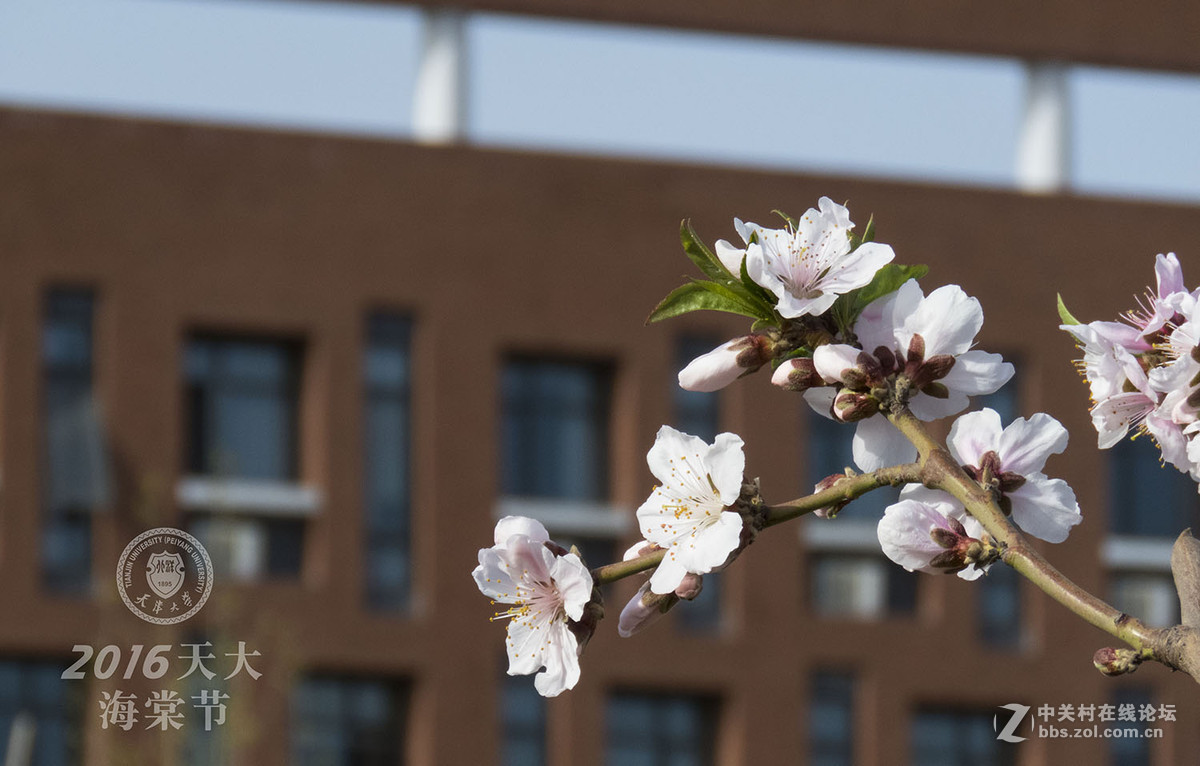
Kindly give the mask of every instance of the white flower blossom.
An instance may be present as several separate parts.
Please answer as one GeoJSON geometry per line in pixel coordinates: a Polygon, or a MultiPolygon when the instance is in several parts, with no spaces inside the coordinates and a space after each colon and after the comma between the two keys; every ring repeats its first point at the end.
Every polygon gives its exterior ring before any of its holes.
{"type": "Polygon", "coordinates": [[[735,219],[735,228],[747,246],[740,250],[722,239],[716,243],[716,253],[725,266],[734,274],[738,274],[744,257],[748,276],[754,281],[778,297],[777,311],[785,318],[820,315],[830,308],[839,295],[868,284],[879,269],[895,257],[891,246],[877,243],[864,243],[852,251],[849,234],[853,226],[847,209],[822,196],[816,209],[809,209],[796,223],[795,229],[770,229],[735,219]]]}
{"type": "Polygon", "coordinates": [[[673,593],[688,573],[703,574],[723,565],[740,543],[742,520],[738,513],[726,509],[734,504],[740,495],[745,464],[742,438],[730,433],[719,434],[712,446],[700,439],[663,425],[647,457],[650,470],[660,483],[637,511],[641,533],[647,541],[667,550],[650,580],[651,590],[657,594],[673,593]]]}
{"type": "Polygon", "coordinates": [[[922,502],[911,499],[905,499],[886,508],[877,528],[878,537],[883,551],[889,559],[908,570],[935,573],[956,572],[961,579],[976,580],[990,565],[979,566],[967,560],[967,548],[985,534],[980,524],[972,517],[956,518],[953,505],[936,501],[922,502]]]}
{"type": "MultiPolygon", "coordinates": [[[[909,280],[894,292],[868,305],[854,327],[859,347],[836,344],[821,346],[814,351],[813,362],[818,372],[830,384],[842,382],[847,371],[853,369],[862,350],[875,357],[883,356],[903,371],[909,365],[917,389],[908,403],[912,413],[921,420],[932,420],[961,412],[969,403],[969,397],[995,392],[1013,376],[1013,366],[999,355],[971,349],[984,317],[979,302],[956,285],[942,286],[926,296],[914,280],[909,280]]],[[[881,413],[859,420],[853,442],[853,457],[860,470],[869,471],[914,460],[917,450],[881,413]]],[[[838,391],[829,387],[810,388],[803,395],[815,411],[828,417],[838,391]]]]}
{"type": "MultiPolygon", "coordinates": [[[[960,416],[952,426],[947,445],[953,457],[977,480],[989,480],[999,495],[999,503],[1016,525],[1029,534],[1052,543],[1064,542],[1073,526],[1081,522],[1081,513],[1073,491],[1064,480],[1048,478],[1042,471],[1048,457],[1063,452],[1068,442],[1068,432],[1055,418],[1039,412],[1028,419],[1019,418],[1002,429],[1000,417],[994,410],[984,409],[960,416]]],[[[910,485],[902,491],[901,498],[957,504],[947,494],[918,485],[910,485]]],[[[958,506],[953,515],[965,518],[965,512],[958,506]]]]}
{"type": "Polygon", "coordinates": [[[534,679],[535,687],[542,696],[552,697],[575,686],[580,676],[578,640],[568,622],[581,619],[592,592],[593,583],[589,570],[575,553],[556,555],[547,545],[549,538],[546,529],[536,520],[520,517],[504,517],[496,526],[494,547],[479,550],[478,564],[472,574],[481,592],[497,603],[512,605],[492,619],[509,618],[507,633],[507,651],[509,659],[508,675],[528,675],[543,669],[534,679]]]}

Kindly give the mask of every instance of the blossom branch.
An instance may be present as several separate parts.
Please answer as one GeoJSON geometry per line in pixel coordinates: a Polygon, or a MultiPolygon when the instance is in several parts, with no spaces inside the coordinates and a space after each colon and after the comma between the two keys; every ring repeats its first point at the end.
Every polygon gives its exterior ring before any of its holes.
{"type": "Polygon", "coordinates": [[[597,584],[604,584],[613,582],[635,574],[655,568],[660,564],[666,552],[666,549],[658,549],[631,559],[594,568],[591,572],[593,578],[597,584]]]}
{"type": "Polygon", "coordinates": [[[767,508],[767,516],[763,527],[770,527],[827,507],[842,505],[875,489],[886,486],[897,486],[921,481],[919,464],[911,463],[877,470],[872,472],[839,478],[832,486],[810,495],[767,508]]]}
{"type": "MultiPolygon", "coordinates": [[[[1200,662],[1191,655],[1200,653],[1200,641],[1196,630],[1182,626],[1164,629],[1154,629],[1115,608],[1072,581],[1032,547],[1024,536],[1006,517],[990,492],[969,476],[954,460],[948,451],[906,407],[897,407],[887,417],[919,450],[920,480],[927,486],[947,492],[964,505],[966,509],[1003,548],[1002,560],[1076,615],[1132,646],[1140,659],[1153,659],[1173,668],[1186,670],[1200,683],[1200,662]]],[[[1137,663],[1127,663],[1120,673],[1132,670],[1137,663]]]]}

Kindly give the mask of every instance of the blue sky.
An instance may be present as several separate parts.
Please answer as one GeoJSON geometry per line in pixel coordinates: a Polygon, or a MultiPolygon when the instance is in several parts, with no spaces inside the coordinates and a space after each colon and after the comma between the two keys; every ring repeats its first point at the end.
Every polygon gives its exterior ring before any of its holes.
{"type": "MultiPolygon", "coordinates": [[[[682,159],[690,161],[1011,186],[1024,83],[1023,64],[1017,60],[557,21],[479,14],[470,20],[468,139],[479,144],[682,159]]],[[[420,18],[412,6],[249,0],[0,0],[0,103],[404,138],[409,135],[420,18]]],[[[1200,77],[1079,67],[1071,72],[1073,187],[1084,192],[1200,201],[1200,149],[1193,135],[1200,122],[1200,77]]]]}

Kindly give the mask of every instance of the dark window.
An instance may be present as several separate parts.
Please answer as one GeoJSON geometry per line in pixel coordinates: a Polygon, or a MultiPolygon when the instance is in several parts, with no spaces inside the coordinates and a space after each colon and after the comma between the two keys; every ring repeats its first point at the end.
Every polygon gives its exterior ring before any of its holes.
{"type": "Polygon", "coordinates": [[[407,697],[406,687],[401,683],[377,680],[330,677],[312,677],[299,682],[293,691],[291,730],[291,763],[303,766],[392,766],[403,764],[407,697]]]}
{"type": "Polygon", "coordinates": [[[411,588],[410,535],[410,441],[411,419],[410,383],[410,323],[405,318],[381,314],[372,316],[368,322],[364,372],[365,394],[365,498],[366,592],[368,604],[374,608],[403,610],[408,606],[411,588]]]}
{"type": "Polygon", "coordinates": [[[1186,528],[1200,527],[1200,499],[1197,495],[1195,482],[1169,465],[1160,465],[1160,451],[1149,437],[1141,437],[1134,440],[1125,439],[1110,450],[1111,532],[1120,535],[1155,536],[1174,538],[1186,528]]]}
{"type": "MultiPolygon", "coordinates": [[[[188,432],[187,471],[215,481],[242,480],[292,483],[298,479],[298,406],[300,363],[299,345],[287,342],[197,335],[187,343],[184,375],[188,406],[188,432]]],[[[238,579],[298,576],[302,568],[306,522],[301,518],[256,515],[254,507],[192,514],[188,525],[208,549],[216,568],[238,579]]]]}
{"type": "Polygon", "coordinates": [[[214,477],[278,480],[295,480],[299,474],[297,457],[299,356],[297,346],[287,343],[227,338],[195,337],[188,344],[185,370],[190,422],[187,470],[194,474],[214,477]]]}
{"type": "Polygon", "coordinates": [[[82,763],[82,733],[81,682],[63,681],[60,676],[68,664],[34,661],[0,660],[0,743],[10,743],[14,734],[32,734],[32,757],[29,766],[64,766],[82,763]]]}
{"type": "Polygon", "coordinates": [[[502,381],[502,478],[504,495],[581,500],[603,500],[608,494],[608,427],[610,403],[611,375],[609,369],[602,365],[530,359],[511,359],[504,367],[502,381]]]}
{"type": "MultiPolygon", "coordinates": [[[[977,633],[982,643],[998,649],[1018,649],[1022,640],[1021,578],[1012,568],[998,562],[990,568],[987,574],[978,581],[975,590],[977,613],[977,633]]],[[[1018,397],[1018,385],[1015,377],[993,394],[974,398],[972,402],[972,410],[991,408],[999,414],[1003,426],[1007,427],[1020,415],[1018,397]]]]}
{"type": "Polygon", "coordinates": [[[58,290],[48,294],[42,331],[44,461],[43,494],[42,576],[48,589],[62,593],[85,593],[90,585],[92,513],[109,502],[110,484],[106,454],[96,407],[93,379],[93,326],[94,300],[91,292],[58,290]]]}
{"type": "MultiPolygon", "coordinates": [[[[506,674],[502,682],[501,708],[500,712],[503,732],[503,754],[501,763],[505,766],[540,766],[546,762],[546,701],[536,690],[531,678],[527,676],[510,676],[506,674]]],[[[507,657],[503,662],[507,668],[507,657]]]]}
{"type": "Polygon", "coordinates": [[[606,765],[611,766],[708,766],[714,763],[715,736],[718,717],[716,700],[703,697],[631,693],[615,693],[609,698],[606,717],[607,743],[606,765]]]}
{"type": "MultiPolygon", "coordinates": [[[[830,475],[843,473],[848,466],[857,470],[852,457],[852,440],[856,428],[854,424],[840,423],[815,413],[808,413],[808,475],[810,487],[830,475]]],[[[875,524],[883,517],[886,507],[899,501],[899,487],[882,487],[852,501],[841,513],[841,520],[875,524]]]]}
{"type": "Polygon", "coordinates": [[[808,727],[810,747],[809,766],[853,766],[854,714],[854,676],[846,673],[817,672],[812,677],[809,707],[808,727]]]}
{"type": "MultiPolygon", "coordinates": [[[[1109,739],[1109,757],[1111,766],[1142,766],[1151,762],[1151,739],[1138,737],[1114,737],[1109,739]]],[[[1101,728],[1120,729],[1133,728],[1142,731],[1150,727],[1157,727],[1160,725],[1139,720],[1135,722],[1125,721],[1119,719],[1122,706],[1134,706],[1135,711],[1153,703],[1150,692],[1145,688],[1134,686],[1116,689],[1112,703],[1117,707],[1116,713],[1119,720],[1100,724],[1101,728]]]]}
{"type": "Polygon", "coordinates": [[[1016,745],[997,741],[993,720],[996,715],[990,711],[971,712],[955,710],[926,709],[918,712],[913,725],[911,743],[911,763],[923,766],[1013,766],[1016,762],[1016,745]]]}
{"type": "MultiPolygon", "coordinates": [[[[829,617],[878,618],[890,614],[911,614],[916,609],[918,577],[884,558],[880,553],[825,552],[817,550],[810,553],[810,601],[816,614],[829,617]]],[[[821,523],[819,519],[810,523],[821,523]]]]}
{"type": "MultiPolygon", "coordinates": [[[[679,386],[677,380],[673,374],[671,381],[674,397],[674,427],[683,432],[700,437],[709,443],[713,442],[719,430],[719,396],[717,392],[705,392],[689,391],[679,386]]],[[[677,370],[681,369],[694,359],[712,350],[718,345],[718,341],[694,336],[685,336],[679,339],[677,346],[677,370]]]]}

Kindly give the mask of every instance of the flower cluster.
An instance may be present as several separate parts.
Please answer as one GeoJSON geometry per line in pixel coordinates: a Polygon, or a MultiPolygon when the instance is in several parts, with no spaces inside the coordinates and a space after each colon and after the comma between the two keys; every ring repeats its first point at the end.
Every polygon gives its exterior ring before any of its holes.
{"type": "Polygon", "coordinates": [[[593,582],[589,571],[576,553],[567,553],[551,542],[544,526],[535,520],[522,517],[505,517],[496,524],[493,547],[479,550],[478,565],[472,573],[479,590],[496,603],[511,605],[509,609],[498,613],[493,619],[509,618],[507,648],[510,675],[527,675],[543,669],[535,678],[535,687],[540,694],[551,697],[575,686],[580,676],[578,657],[581,647],[576,628],[584,618],[586,607],[592,596],[593,582]]]}
{"type": "Polygon", "coordinates": [[[1163,459],[1200,482],[1200,414],[1200,315],[1198,309],[1199,290],[1186,290],[1179,261],[1173,252],[1156,258],[1157,289],[1147,292],[1138,309],[1126,313],[1120,322],[1096,321],[1081,325],[1060,305],[1064,323],[1061,328],[1072,335],[1085,354],[1078,364],[1089,385],[1092,402],[1091,414],[1101,448],[1111,448],[1133,430],[1149,434],[1160,447],[1163,459]]]}

